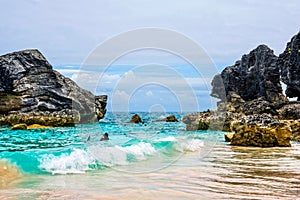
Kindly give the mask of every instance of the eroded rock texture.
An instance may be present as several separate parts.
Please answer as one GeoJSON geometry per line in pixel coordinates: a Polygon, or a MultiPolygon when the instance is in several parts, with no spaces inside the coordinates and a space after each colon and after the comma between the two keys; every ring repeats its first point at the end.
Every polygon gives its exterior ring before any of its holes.
{"type": "Polygon", "coordinates": [[[0,124],[12,125],[18,123],[40,124],[45,125],[57,126],[71,125],[77,122],[85,123],[94,121],[103,118],[106,111],[106,96],[100,96],[96,97],[90,92],[81,88],[74,82],[70,79],[65,77],[58,72],[53,70],[52,67],[42,54],[37,50],[23,50],[25,51],[16,52],[0,56],[0,124]]]}
{"type": "Polygon", "coordinates": [[[279,55],[278,62],[278,66],[280,67],[281,71],[281,78],[283,82],[287,85],[286,91],[285,92],[287,96],[293,98],[293,97],[297,97],[298,101],[300,100],[300,32],[292,38],[290,42],[288,42],[285,50],[283,53],[279,55]]]}

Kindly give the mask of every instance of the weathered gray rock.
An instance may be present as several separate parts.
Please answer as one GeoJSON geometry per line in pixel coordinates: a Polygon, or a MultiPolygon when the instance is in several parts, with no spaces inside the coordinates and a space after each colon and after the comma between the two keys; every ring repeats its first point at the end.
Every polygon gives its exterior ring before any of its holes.
{"type": "Polygon", "coordinates": [[[205,112],[200,112],[187,115],[183,117],[182,122],[186,124],[186,130],[190,131],[201,130],[206,130],[209,128],[210,122],[211,112],[209,111],[203,111],[205,112]]]}
{"type": "Polygon", "coordinates": [[[11,119],[18,119],[20,115],[25,117],[18,120],[24,123],[34,123],[38,124],[56,126],[70,125],[79,122],[81,123],[90,122],[103,118],[106,111],[106,96],[102,96],[96,97],[90,92],[81,88],[74,82],[70,79],[53,70],[52,67],[42,54],[37,50],[23,50],[25,51],[16,52],[0,56],[0,124],[6,124],[10,125],[15,124],[11,119]],[[43,120],[38,118],[43,114],[43,120]],[[56,117],[59,121],[52,119],[56,117]],[[33,120],[30,116],[35,116],[33,120]],[[49,123],[52,121],[54,124],[49,123]]]}
{"type": "Polygon", "coordinates": [[[281,71],[281,79],[287,86],[286,90],[285,92],[288,97],[297,97],[299,101],[300,99],[300,32],[296,35],[295,35],[287,45],[285,51],[281,54],[279,56],[277,64],[280,67],[281,71]]]}
{"type": "Polygon", "coordinates": [[[182,122],[186,124],[186,130],[190,131],[201,130],[206,130],[210,129],[211,130],[215,130],[230,131],[230,123],[232,116],[230,116],[231,113],[212,111],[208,110],[208,111],[199,112],[187,115],[183,117],[182,122]]]}
{"type": "Polygon", "coordinates": [[[241,97],[245,101],[249,101],[260,98],[263,98],[267,101],[272,102],[280,105],[283,103],[287,102],[286,97],[282,94],[282,90],[280,82],[280,75],[279,68],[277,65],[277,57],[273,54],[273,50],[272,50],[265,45],[259,45],[256,49],[252,50],[249,54],[243,55],[241,60],[237,61],[234,66],[227,67],[222,71],[221,75],[216,75],[212,82],[212,86],[213,86],[211,95],[225,101],[227,96],[230,92],[233,92],[241,97]],[[225,90],[226,96],[223,95],[222,91],[223,87],[225,90]]]}

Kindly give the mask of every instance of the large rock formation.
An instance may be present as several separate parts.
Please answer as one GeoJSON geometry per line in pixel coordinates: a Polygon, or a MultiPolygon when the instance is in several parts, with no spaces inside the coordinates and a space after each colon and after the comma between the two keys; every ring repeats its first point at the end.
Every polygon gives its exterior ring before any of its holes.
{"type": "Polygon", "coordinates": [[[197,130],[216,129],[231,132],[234,134],[224,136],[233,145],[266,147],[275,146],[290,146],[290,139],[300,141],[300,102],[289,102],[287,98],[283,95],[280,80],[287,84],[287,88],[286,93],[288,97],[298,97],[299,101],[300,91],[300,32],[288,43],[286,50],[278,58],[274,55],[272,50],[265,45],[261,45],[243,57],[232,66],[226,67],[221,74],[216,75],[212,82],[212,91],[211,96],[218,98],[221,100],[216,111],[209,111],[191,114],[184,117],[183,122],[187,124],[187,130],[197,130]],[[225,116],[219,118],[219,124],[216,120],[220,116],[225,116]]]}
{"type": "Polygon", "coordinates": [[[242,56],[241,60],[237,61],[234,66],[227,67],[222,71],[221,75],[217,75],[212,82],[213,89],[212,90],[212,96],[219,98],[223,100],[231,92],[232,92],[240,96],[244,101],[250,101],[255,99],[262,98],[270,102],[273,102],[277,104],[284,103],[287,101],[286,97],[282,94],[282,90],[280,82],[280,74],[278,66],[276,65],[277,61],[277,57],[273,54],[273,50],[272,50],[265,45],[259,45],[256,49],[252,50],[249,54],[242,56]],[[225,97],[220,89],[224,87],[226,93],[225,97]]]}
{"type": "Polygon", "coordinates": [[[53,70],[52,67],[42,54],[37,50],[23,50],[25,51],[16,52],[0,56],[0,125],[11,125],[19,123],[48,125],[53,126],[59,126],[72,125],[77,122],[83,123],[90,122],[103,118],[106,111],[106,96],[100,96],[96,97],[90,92],[79,87],[71,80],[63,76],[58,72],[53,70]]]}
{"type": "Polygon", "coordinates": [[[280,54],[278,59],[278,63],[277,63],[281,70],[281,79],[287,86],[286,90],[285,92],[288,97],[297,97],[299,102],[300,98],[300,32],[296,35],[295,35],[287,45],[285,51],[281,54],[280,54]]]}

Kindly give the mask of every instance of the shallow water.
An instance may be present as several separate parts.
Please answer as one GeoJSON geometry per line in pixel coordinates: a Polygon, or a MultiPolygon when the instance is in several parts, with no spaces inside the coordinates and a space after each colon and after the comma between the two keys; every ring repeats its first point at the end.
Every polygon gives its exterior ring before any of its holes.
{"type": "MultiPolygon", "coordinates": [[[[7,159],[16,164],[23,173],[22,177],[17,176],[10,186],[0,190],[0,199],[141,199],[295,199],[300,198],[300,143],[293,143],[291,148],[260,148],[232,147],[223,141],[223,132],[208,131],[186,132],[184,124],[178,123],[151,123],[156,119],[162,117],[161,114],[143,115],[147,125],[124,124],[130,117],[123,114],[113,116],[110,112],[103,121],[98,124],[79,125],[74,128],[58,128],[45,130],[11,131],[2,128],[0,136],[0,159],[7,159]],[[104,132],[109,132],[110,141],[98,142],[104,132]]],[[[178,119],[182,116],[178,114],[178,119]]]]}

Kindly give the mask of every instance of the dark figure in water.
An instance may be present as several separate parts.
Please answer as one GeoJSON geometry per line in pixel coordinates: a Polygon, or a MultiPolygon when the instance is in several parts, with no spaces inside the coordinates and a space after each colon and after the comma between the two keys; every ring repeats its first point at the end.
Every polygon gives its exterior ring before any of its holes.
{"type": "Polygon", "coordinates": [[[108,133],[105,133],[101,139],[99,140],[102,141],[109,140],[108,133]]]}

